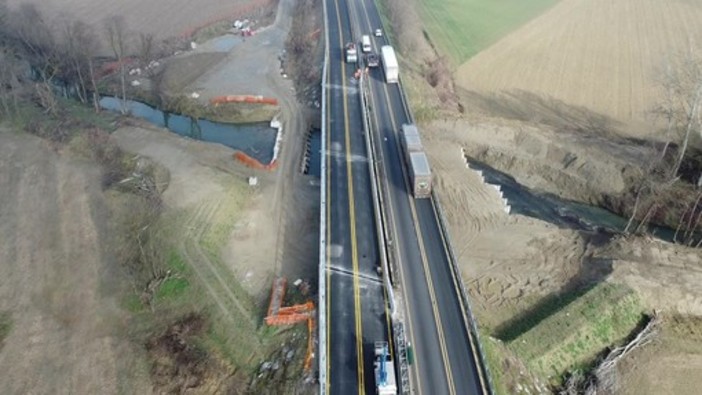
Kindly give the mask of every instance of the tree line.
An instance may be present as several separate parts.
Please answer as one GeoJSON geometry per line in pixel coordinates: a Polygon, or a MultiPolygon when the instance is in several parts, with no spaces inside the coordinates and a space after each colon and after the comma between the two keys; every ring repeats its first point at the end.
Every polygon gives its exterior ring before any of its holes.
{"type": "MultiPolygon", "coordinates": [[[[75,97],[83,103],[92,105],[99,112],[99,96],[92,93],[98,92],[100,80],[98,60],[106,53],[116,62],[119,84],[117,95],[126,102],[128,91],[127,80],[128,66],[144,68],[152,61],[184,47],[185,41],[173,38],[157,42],[152,34],[132,32],[122,16],[112,16],[104,19],[97,25],[92,25],[65,15],[48,20],[33,3],[24,3],[15,8],[10,8],[5,0],[0,0],[0,111],[7,116],[16,115],[20,99],[30,96],[47,112],[55,113],[58,108],[52,91],[58,83],[70,87],[75,97]],[[29,71],[33,69],[33,77],[29,71]]],[[[151,85],[156,99],[162,98],[160,76],[156,70],[149,70],[147,76],[157,83],[151,85]]]]}

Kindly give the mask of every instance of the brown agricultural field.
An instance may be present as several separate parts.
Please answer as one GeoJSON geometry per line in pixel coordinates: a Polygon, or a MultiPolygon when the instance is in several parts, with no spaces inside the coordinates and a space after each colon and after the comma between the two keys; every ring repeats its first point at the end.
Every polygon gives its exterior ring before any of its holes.
{"type": "Polygon", "coordinates": [[[457,69],[455,76],[458,86],[481,95],[488,95],[500,92],[515,97],[541,97],[545,103],[556,103],[586,108],[600,115],[608,116],[623,122],[641,124],[659,98],[659,81],[666,59],[694,48],[702,34],[702,3],[688,0],[565,0],[472,58],[457,69]]]}
{"type": "Polygon", "coordinates": [[[201,26],[209,22],[237,14],[243,5],[256,2],[255,0],[236,0],[232,1],[210,0],[193,1],[189,0],[151,0],[147,1],[137,0],[98,0],[94,1],[82,0],[43,0],[39,1],[25,0],[8,0],[8,5],[15,7],[24,3],[34,3],[45,16],[48,22],[62,15],[98,26],[101,21],[112,16],[123,16],[130,30],[139,33],[149,33],[158,38],[166,38],[183,34],[191,29],[201,26]]]}

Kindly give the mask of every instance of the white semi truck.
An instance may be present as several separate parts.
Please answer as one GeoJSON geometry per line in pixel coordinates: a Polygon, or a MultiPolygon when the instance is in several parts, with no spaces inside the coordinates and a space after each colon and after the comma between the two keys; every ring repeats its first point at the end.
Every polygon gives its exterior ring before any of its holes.
{"type": "Polygon", "coordinates": [[[375,342],[375,360],[374,364],[376,383],[376,391],[377,395],[397,395],[397,388],[395,374],[394,365],[389,353],[388,343],[384,341],[375,342]]]}
{"type": "Polygon", "coordinates": [[[431,196],[432,186],[432,175],[428,159],[422,145],[420,136],[416,125],[412,124],[403,124],[401,132],[401,142],[405,160],[409,174],[412,193],[415,198],[427,198],[431,196]]]}
{"type": "Polygon", "coordinates": [[[399,65],[395,53],[394,49],[390,46],[386,45],[386,46],[381,47],[381,54],[383,66],[387,83],[398,83],[399,79],[399,65]]]}

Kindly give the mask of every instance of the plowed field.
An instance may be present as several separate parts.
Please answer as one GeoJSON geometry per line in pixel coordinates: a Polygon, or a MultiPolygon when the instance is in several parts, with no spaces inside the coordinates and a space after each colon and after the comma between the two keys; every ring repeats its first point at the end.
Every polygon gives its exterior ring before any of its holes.
{"type": "Polygon", "coordinates": [[[702,35],[702,2],[686,0],[563,0],[553,8],[507,36],[459,67],[456,73],[456,81],[463,88],[483,94],[504,91],[526,97],[521,90],[536,95],[548,101],[562,102],[567,105],[584,107],[596,113],[613,117],[621,121],[641,121],[657,101],[659,77],[666,58],[695,47],[702,35]]]}
{"type": "Polygon", "coordinates": [[[151,0],[147,1],[137,0],[43,0],[39,1],[15,0],[7,0],[10,6],[15,7],[22,3],[35,3],[48,21],[53,21],[63,15],[94,25],[99,29],[102,20],[114,16],[123,16],[130,30],[136,33],[150,33],[160,38],[164,38],[182,34],[193,28],[197,27],[218,19],[237,15],[245,5],[256,2],[256,0],[235,0],[231,1],[213,0],[151,0]]]}

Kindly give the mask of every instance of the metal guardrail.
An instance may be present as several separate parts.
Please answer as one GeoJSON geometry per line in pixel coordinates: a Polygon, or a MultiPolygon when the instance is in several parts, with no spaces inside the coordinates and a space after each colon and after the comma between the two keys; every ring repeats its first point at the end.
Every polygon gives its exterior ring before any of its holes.
{"type": "Polygon", "coordinates": [[[377,176],[377,159],[375,161],[373,132],[370,125],[370,116],[367,110],[366,99],[366,86],[363,72],[359,81],[360,93],[359,98],[362,112],[365,135],[366,148],[368,156],[369,164],[368,168],[371,181],[371,186],[373,198],[374,214],[376,222],[378,244],[381,260],[383,275],[383,281],[387,291],[390,304],[391,316],[395,315],[396,308],[393,288],[390,281],[390,273],[385,242],[386,222],[381,207],[383,207],[383,200],[379,190],[379,182],[377,176]]]}
{"type": "Polygon", "coordinates": [[[404,325],[401,321],[394,324],[393,331],[395,339],[396,350],[395,354],[399,363],[400,381],[401,386],[400,387],[402,394],[411,394],[411,389],[409,373],[409,364],[407,350],[407,344],[404,329],[404,325]]]}
{"type": "MultiPolygon", "coordinates": [[[[469,329],[473,336],[471,340],[478,349],[478,356],[480,359],[480,374],[485,378],[487,390],[490,395],[494,395],[494,387],[488,366],[485,360],[485,354],[482,347],[475,317],[470,306],[470,301],[460,274],[450,238],[443,210],[435,190],[432,190],[432,202],[438,215],[437,217],[449,257],[452,275],[454,278],[454,283],[458,285],[458,289],[464,309],[464,314],[467,318],[469,329]]],[[[402,80],[399,76],[398,83],[400,98],[407,118],[411,124],[415,122],[404,91],[402,87],[402,80]]]]}
{"type": "Polygon", "coordinates": [[[481,365],[482,371],[478,374],[482,374],[486,381],[485,385],[489,394],[494,394],[494,387],[489,368],[485,360],[485,354],[481,344],[479,332],[476,323],[477,321],[474,316],[470,305],[470,301],[463,282],[460,275],[460,271],[457,265],[457,260],[454,253],[443,210],[439,203],[438,197],[433,190],[432,195],[433,203],[437,213],[440,227],[449,255],[452,268],[452,272],[454,279],[458,286],[458,290],[463,301],[464,313],[467,313],[469,329],[473,334],[474,339],[473,343],[477,346],[481,365]]]}
{"type": "Polygon", "coordinates": [[[327,143],[327,85],[329,57],[329,46],[328,27],[326,1],[323,0],[325,39],[324,61],[321,85],[322,90],[321,133],[321,173],[320,196],[320,243],[318,277],[318,290],[319,294],[318,307],[318,320],[319,340],[317,353],[319,357],[319,391],[320,395],[326,395],[327,383],[327,357],[326,353],[327,347],[327,340],[326,336],[327,324],[326,310],[327,304],[326,285],[326,253],[327,249],[326,230],[326,209],[327,203],[326,188],[326,176],[327,162],[329,157],[327,143]]]}

